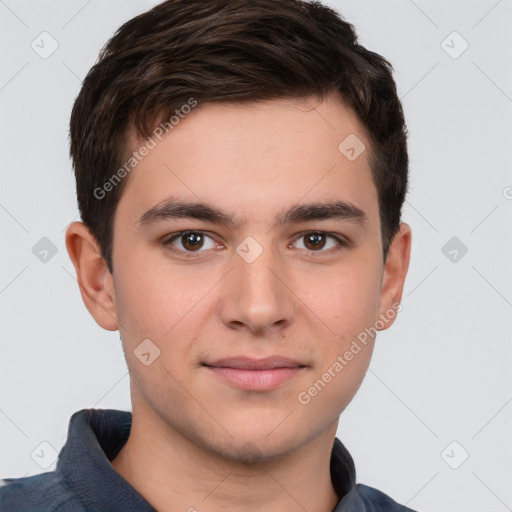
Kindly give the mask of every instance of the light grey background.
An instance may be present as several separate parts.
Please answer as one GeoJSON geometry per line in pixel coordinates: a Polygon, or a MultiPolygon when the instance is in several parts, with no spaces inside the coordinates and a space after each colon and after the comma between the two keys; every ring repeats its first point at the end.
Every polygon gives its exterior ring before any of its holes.
{"type": "MultiPolygon", "coordinates": [[[[389,59],[394,66],[410,132],[411,186],[403,217],[413,229],[412,258],[400,315],[392,328],[379,334],[370,370],[356,397],[341,417],[338,434],[355,458],[359,481],[378,488],[420,512],[512,511],[512,386],[511,377],[512,247],[510,233],[512,206],[511,139],[512,125],[512,4],[510,0],[455,1],[397,0],[385,1],[328,1],[357,27],[361,43],[389,59]],[[457,246],[442,247],[455,236],[457,246]],[[460,242],[468,248],[462,256],[460,242]]],[[[77,216],[74,179],[68,157],[67,132],[70,111],[82,81],[104,43],[123,22],[157,3],[140,0],[75,0],[47,1],[0,0],[0,87],[1,165],[0,214],[2,233],[0,278],[1,344],[0,371],[0,477],[30,475],[55,469],[54,458],[64,443],[70,414],[84,407],[130,409],[128,378],[118,333],[101,330],[82,304],[73,268],[64,245],[64,230],[77,216]],[[58,251],[44,263],[31,250],[44,236],[51,240],[58,251]],[[59,47],[45,59],[39,54],[51,51],[54,38],[59,47]]]]}

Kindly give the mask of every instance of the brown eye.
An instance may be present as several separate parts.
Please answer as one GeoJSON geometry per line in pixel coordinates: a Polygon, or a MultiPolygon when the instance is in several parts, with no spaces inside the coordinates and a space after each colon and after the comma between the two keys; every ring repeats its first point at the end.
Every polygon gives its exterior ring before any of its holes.
{"type": "Polygon", "coordinates": [[[301,235],[296,241],[304,240],[303,245],[305,250],[312,252],[330,252],[330,249],[337,248],[348,245],[344,240],[336,236],[323,232],[310,232],[301,235]],[[335,242],[329,244],[329,239],[333,240],[335,242]]]}
{"type": "Polygon", "coordinates": [[[169,246],[173,250],[184,253],[203,252],[202,249],[207,249],[214,248],[215,244],[212,238],[200,231],[188,231],[184,232],[176,233],[175,234],[165,239],[161,243],[165,246],[169,246]],[[210,241],[208,246],[207,240],[210,241]]]}

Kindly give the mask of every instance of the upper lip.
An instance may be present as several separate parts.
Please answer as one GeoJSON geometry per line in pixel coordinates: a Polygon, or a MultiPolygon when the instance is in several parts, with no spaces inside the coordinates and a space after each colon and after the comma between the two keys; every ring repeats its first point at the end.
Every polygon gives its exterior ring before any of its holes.
{"type": "Polygon", "coordinates": [[[258,359],[244,356],[234,357],[219,359],[205,364],[206,366],[219,367],[226,367],[238,369],[253,370],[264,370],[280,368],[289,368],[302,367],[305,366],[296,361],[285,357],[275,356],[258,359]]]}

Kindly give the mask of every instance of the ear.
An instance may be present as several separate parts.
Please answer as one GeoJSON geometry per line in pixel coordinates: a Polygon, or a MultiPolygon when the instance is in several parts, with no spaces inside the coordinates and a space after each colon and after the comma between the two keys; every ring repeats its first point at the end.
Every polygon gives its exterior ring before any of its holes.
{"type": "Polygon", "coordinates": [[[388,329],[394,322],[402,296],[405,280],[409,265],[412,234],[409,225],[405,223],[400,223],[400,228],[393,239],[387,256],[382,279],[380,299],[380,314],[379,318],[384,325],[380,330],[388,329]],[[390,314],[394,309],[394,314],[390,314]]]}
{"type": "Polygon", "coordinates": [[[65,238],[67,251],[74,266],[81,295],[86,307],[97,323],[105,329],[113,331],[118,330],[118,324],[115,303],[115,297],[112,274],[108,271],[106,261],[102,258],[100,249],[94,237],[83,222],[73,222],[67,227],[65,238]]]}

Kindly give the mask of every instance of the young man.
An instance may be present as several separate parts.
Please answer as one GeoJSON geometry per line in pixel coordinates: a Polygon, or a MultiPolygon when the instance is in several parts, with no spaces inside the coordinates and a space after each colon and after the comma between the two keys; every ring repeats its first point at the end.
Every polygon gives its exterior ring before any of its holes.
{"type": "Polygon", "coordinates": [[[82,222],[73,222],[66,231],[66,243],[87,309],[102,328],[120,332],[130,376],[132,412],[88,409],[74,413],[56,471],[21,479],[5,479],[0,490],[1,511],[274,511],[409,511],[380,491],[357,483],[352,458],[336,435],[339,416],[354,396],[368,367],[377,330],[389,329],[397,313],[409,263],[411,231],[399,218],[407,187],[408,162],[404,119],[388,61],[358,45],[353,27],[324,5],[290,0],[170,0],[125,23],[110,40],[86,78],[71,115],[71,146],[82,222]]]}

